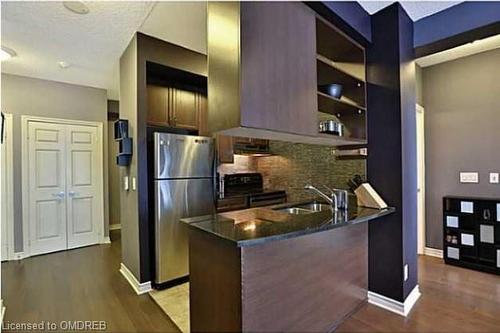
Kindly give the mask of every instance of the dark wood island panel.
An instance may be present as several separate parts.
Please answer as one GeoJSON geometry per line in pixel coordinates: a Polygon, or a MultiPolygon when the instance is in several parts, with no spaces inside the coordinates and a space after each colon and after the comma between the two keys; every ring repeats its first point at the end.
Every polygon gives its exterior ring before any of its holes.
{"type": "Polygon", "coordinates": [[[364,302],[367,294],[368,259],[368,223],[360,223],[343,227],[291,238],[242,247],[213,235],[190,227],[190,285],[191,327],[193,332],[212,331],[274,332],[280,331],[321,332],[331,331],[364,302]]]}
{"type": "Polygon", "coordinates": [[[241,331],[241,281],[240,258],[240,248],[229,241],[223,240],[216,236],[190,227],[189,237],[190,303],[190,324],[191,332],[236,332],[241,331]]]}

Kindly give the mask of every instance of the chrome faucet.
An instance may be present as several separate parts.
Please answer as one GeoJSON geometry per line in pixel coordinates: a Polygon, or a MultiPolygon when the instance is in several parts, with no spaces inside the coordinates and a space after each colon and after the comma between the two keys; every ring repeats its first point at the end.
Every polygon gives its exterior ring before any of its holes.
{"type": "Polygon", "coordinates": [[[316,193],[328,202],[332,207],[332,208],[335,212],[338,211],[337,196],[335,192],[331,190],[331,196],[329,196],[318,189],[314,186],[309,184],[304,187],[304,189],[316,192],[316,193]]]}
{"type": "Polygon", "coordinates": [[[348,208],[349,195],[347,190],[340,189],[334,188],[333,189],[325,185],[322,186],[329,191],[332,195],[336,195],[337,199],[337,208],[344,210],[347,210],[348,208]]]}

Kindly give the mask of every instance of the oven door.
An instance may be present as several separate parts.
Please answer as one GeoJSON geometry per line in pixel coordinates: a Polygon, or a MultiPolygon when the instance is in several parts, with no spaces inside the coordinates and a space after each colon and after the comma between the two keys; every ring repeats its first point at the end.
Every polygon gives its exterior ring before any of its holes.
{"type": "Polygon", "coordinates": [[[269,206],[273,205],[282,204],[286,202],[286,193],[284,192],[277,192],[275,193],[271,193],[253,194],[249,196],[249,208],[256,207],[269,206]]]}

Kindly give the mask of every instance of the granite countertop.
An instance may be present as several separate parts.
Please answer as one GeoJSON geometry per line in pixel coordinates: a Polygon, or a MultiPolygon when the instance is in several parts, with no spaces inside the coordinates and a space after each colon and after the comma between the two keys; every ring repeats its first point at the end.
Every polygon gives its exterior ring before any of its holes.
{"type": "Polygon", "coordinates": [[[345,212],[340,210],[334,215],[330,210],[308,214],[295,215],[280,211],[275,209],[298,205],[299,204],[287,204],[261,208],[256,208],[217,214],[181,219],[181,222],[185,223],[194,228],[210,233],[227,240],[234,242],[240,247],[254,245],[274,240],[279,240],[346,226],[367,221],[393,213],[396,209],[391,207],[381,210],[362,207],[356,207],[345,212]]]}

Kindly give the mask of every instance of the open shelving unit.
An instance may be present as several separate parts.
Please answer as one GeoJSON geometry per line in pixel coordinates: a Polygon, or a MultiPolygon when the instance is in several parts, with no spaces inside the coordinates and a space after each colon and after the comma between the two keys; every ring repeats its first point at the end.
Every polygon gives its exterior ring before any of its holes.
{"type": "MultiPolygon", "coordinates": [[[[349,149],[350,145],[362,146],[366,147],[367,142],[366,119],[366,83],[365,79],[366,65],[364,48],[351,39],[323,18],[317,16],[316,21],[317,79],[318,89],[317,93],[318,107],[318,122],[325,120],[331,120],[340,121],[344,126],[344,136],[336,136],[332,134],[318,134],[322,137],[336,137],[339,142],[346,141],[343,149],[349,149]],[[342,95],[338,98],[327,94],[322,87],[331,84],[338,84],[342,86],[342,95]]],[[[366,155],[352,156],[347,159],[366,159],[366,155]]]]}
{"type": "Polygon", "coordinates": [[[446,263],[449,264],[493,273],[500,274],[500,199],[477,198],[448,196],[443,198],[443,256],[446,263]]]}

